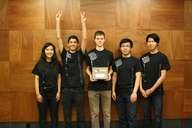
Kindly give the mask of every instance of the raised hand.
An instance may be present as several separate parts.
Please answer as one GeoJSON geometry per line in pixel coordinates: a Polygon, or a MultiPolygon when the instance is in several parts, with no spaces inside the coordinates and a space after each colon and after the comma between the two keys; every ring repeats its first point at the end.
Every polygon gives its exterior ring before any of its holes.
{"type": "Polygon", "coordinates": [[[84,11],[81,11],[80,13],[81,19],[81,23],[85,23],[87,18],[86,17],[86,16],[84,11]]]}
{"type": "Polygon", "coordinates": [[[56,21],[60,21],[61,17],[63,13],[62,10],[57,9],[56,17],[56,21]]]}

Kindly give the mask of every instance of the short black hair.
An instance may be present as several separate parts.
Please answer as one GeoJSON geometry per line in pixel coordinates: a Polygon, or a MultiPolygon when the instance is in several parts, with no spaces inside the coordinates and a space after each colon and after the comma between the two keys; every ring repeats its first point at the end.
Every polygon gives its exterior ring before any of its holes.
{"type": "Polygon", "coordinates": [[[105,38],[105,34],[104,31],[99,31],[101,30],[97,31],[96,31],[94,35],[94,40],[96,37],[97,36],[103,35],[105,38]]]}
{"type": "Polygon", "coordinates": [[[131,39],[127,38],[123,38],[120,42],[119,46],[122,47],[120,46],[124,43],[130,43],[131,49],[133,46],[133,41],[131,39]]]}
{"type": "Polygon", "coordinates": [[[150,37],[151,38],[157,43],[161,42],[160,41],[160,39],[159,35],[155,33],[150,33],[152,34],[148,34],[146,38],[146,43],[150,37]]]}
{"type": "Polygon", "coordinates": [[[68,44],[71,39],[76,39],[77,43],[79,43],[79,40],[77,36],[76,35],[72,35],[68,37],[68,44]]]}

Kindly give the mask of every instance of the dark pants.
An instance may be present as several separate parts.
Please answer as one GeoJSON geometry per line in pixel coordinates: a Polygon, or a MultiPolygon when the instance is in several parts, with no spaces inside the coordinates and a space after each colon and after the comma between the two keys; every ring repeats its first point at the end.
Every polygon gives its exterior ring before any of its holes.
{"type": "Polygon", "coordinates": [[[38,104],[39,116],[39,118],[40,128],[46,128],[46,118],[48,107],[50,110],[51,124],[51,128],[56,128],[57,126],[57,105],[56,98],[54,97],[49,98],[43,97],[43,101],[40,103],[41,102],[36,103],[38,104]]]}
{"type": "Polygon", "coordinates": [[[84,128],[84,100],[83,89],[66,89],[66,87],[63,91],[63,107],[64,117],[65,127],[68,128],[72,128],[71,121],[71,117],[72,111],[71,109],[72,107],[73,102],[75,105],[77,116],[77,128],[84,128]]]}
{"type": "Polygon", "coordinates": [[[162,124],[162,115],[163,99],[163,95],[151,95],[150,97],[146,98],[143,99],[143,103],[144,117],[144,127],[142,128],[161,128],[162,124]],[[155,114],[153,114],[154,116],[154,121],[152,124],[151,120],[152,122],[152,112],[155,114]],[[154,126],[152,125],[153,123],[154,125],[154,126]]]}
{"type": "Polygon", "coordinates": [[[128,95],[124,96],[117,96],[117,107],[119,118],[119,128],[136,128],[136,103],[131,103],[130,98],[130,96],[128,95]]]}

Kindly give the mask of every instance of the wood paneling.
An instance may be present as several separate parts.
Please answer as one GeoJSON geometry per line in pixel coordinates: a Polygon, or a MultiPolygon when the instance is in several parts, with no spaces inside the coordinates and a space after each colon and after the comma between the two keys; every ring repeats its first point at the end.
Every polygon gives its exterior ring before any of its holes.
{"type": "Polygon", "coordinates": [[[15,93],[11,93],[12,100],[11,101],[11,108],[12,106],[11,112],[12,110],[11,115],[11,120],[9,121],[17,122],[23,121],[22,122],[36,121],[38,120],[37,105],[35,98],[35,93],[33,92],[27,93],[29,92],[13,92],[15,93]]]}
{"type": "Polygon", "coordinates": [[[0,57],[0,61],[9,61],[9,32],[7,31],[0,31],[0,41],[1,39],[0,44],[0,54],[1,52],[0,57]]]}
{"type": "Polygon", "coordinates": [[[185,48],[184,52],[185,58],[187,60],[192,60],[192,49],[191,51],[192,47],[192,31],[185,31],[184,34],[184,39],[185,43],[184,44],[184,50],[185,48]]]}
{"type": "Polygon", "coordinates": [[[7,12],[7,8],[8,0],[1,0],[0,3],[0,18],[1,16],[0,21],[0,30],[4,30],[7,29],[8,26],[7,21],[7,14],[6,16],[7,12]]]}
{"type": "Polygon", "coordinates": [[[64,24],[62,24],[61,28],[66,29],[80,29],[80,0],[53,0],[45,0],[45,10],[46,28],[50,29],[54,29],[55,27],[55,15],[57,8],[62,9],[63,13],[63,15],[61,19],[62,23],[64,22],[64,24]]]}
{"type": "Polygon", "coordinates": [[[6,92],[10,91],[10,85],[9,81],[10,71],[9,62],[7,61],[0,61],[0,92],[6,92]]]}
{"type": "Polygon", "coordinates": [[[185,29],[186,30],[192,30],[192,21],[191,23],[192,19],[192,1],[190,0],[185,0],[184,5],[184,15],[185,27],[184,25],[185,29]]]}
{"type": "MultiPolygon", "coordinates": [[[[171,70],[167,73],[167,77],[164,83],[165,92],[163,118],[168,119],[185,118],[189,118],[192,113],[191,95],[192,91],[191,83],[192,67],[192,42],[192,25],[191,21],[192,11],[192,0],[104,0],[0,0],[0,75],[0,122],[25,122],[38,120],[38,115],[35,98],[34,83],[34,77],[31,72],[32,69],[40,57],[42,47],[45,42],[51,42],[57,46],[55,26],[55,15],[57,8],[63,10],[63,15],[61,19],[61,32],[65,45],[69,36],[73,34],[77,35],[81,41],[80,10],[86,12],[88,33],[88,41],[87,50],[93,49],[95,45],[94,40],[94,33],[98,30],[103,30],[106,34],[106,39],[105,48],[113,52],[115,57],[119,54],[119,43],[122,38],[129,38],[133,40],[134,46],[132,51],[134,56],[139,57],[147,51],[145,39],[148,33],[155,32],[159,34],[161,39],[159,46],[160,50],[168,56],[171,64],[171,70]]],[[[90,120],[90,116],[87,95],[88,78],[86,75],[85,96],[85,112],[86,120],[90,120]]],[[[112,102],[112,120],[118,119],[115,104],[112,102]]],[[[62,104],[60,104],[59,113],[59,121],[63,121],[63,115],[62,104]]],[[[142,112],[141,105],[138,103],[138,115],[139,119],[143,117],[142,112]]],[[[76,120],[75,110],[71,119],[76,120]]],[[[58,55],[58,47],[57,52],[58,55]]]]}
{"type": "Polygon", "coordinates": [[[0,102],[1,100],[0,109],[0,122],[7,122],[11,120],[11,119],[12,109],[11,111],[12,106],[11,103],[13,99],[12,99],[10,94],[12,93],[6,92],[1,92],[0,95],[0,102]]]}
{"type": "Polygon", "coordinates": [[[134,29],[150,29],[151,23],[150,5],[150,0],[117,0],[116,19],[117,23],[117,27],[123,28],[134,29]]]}
{"type": "Polygon", "coordinates": [[[88,28],[93,29],[97,29],[110,28],[115,27],[115,23],[116,5],[116,0],[85,0],[81,0],[81,10],[85,11],[87,15],[87,17],[90,17],[87,20],[87,24],[88,28]]]}
{"type": "Polygon", "coordinates": [[[184,1],[182,0],[151,0],[151,5],[150,3],[151,11],[151,28],[154,29],[159,29],[164,30],[162,29],[175,30],[183,30],[184,24],[184,1]]]}
{"type": "Polygon", "coordinates": [[[44,1],[42,0],[9,0],[8,5],[7,15],[8,17],[8,28],[12,30],[35,30],[44,29],[44,1]]]}

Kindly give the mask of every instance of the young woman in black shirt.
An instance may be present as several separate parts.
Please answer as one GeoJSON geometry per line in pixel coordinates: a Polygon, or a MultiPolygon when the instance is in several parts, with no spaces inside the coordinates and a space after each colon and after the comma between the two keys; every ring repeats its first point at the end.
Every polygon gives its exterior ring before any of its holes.
{"type": "Polygon", "coordinates": [[[32,73],[35,75],[35,89],[38,107],[39,114],[39,118],[40,128],[45,128],[46,126],[46,116],[47,110],[49,107],[50,111],[51,123],[51,128],[56,128],[57,124],[57,102],[59,101],[60,97],[60,88],[61,84],[60,71],[60,66],[57,60],[55,49],[55,46],[51,43],[47,42],[49,43],[45,43],[42,49],[41,57],[33,69],[32,73]]]}

